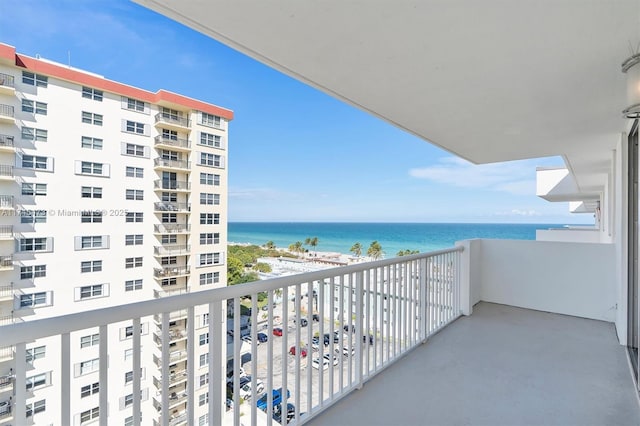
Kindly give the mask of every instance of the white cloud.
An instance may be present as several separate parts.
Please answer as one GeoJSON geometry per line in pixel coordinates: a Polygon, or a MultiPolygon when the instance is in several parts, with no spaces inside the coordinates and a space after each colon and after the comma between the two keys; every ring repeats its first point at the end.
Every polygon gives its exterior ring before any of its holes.
{"type": "Polygon", "coordinates": [[[243,200],[273,201],[290,200],[299,198],[298,194],[282,192],[276,189],[268,188],[230,188],[228,194],[230,199],[243,200]]]}
{"type": "Polygon", "coordinates": [[[536,184],[535,179],[535,167],[539,163],[535,160],[526,160],[478,165],[473,164],[465,160],[455,157],[447,157],[439,160],[438,164],[422,168],[409,169],[410,176],[452,186],[493,190],[519,195],[535,195],[536,184]]]}
{"type": "Polygon", "coordinates": [[[540,212],[536,210],[532,209],[511,209],[513,210],[502,212],[496,212],[495,215],[500,216],[522,216],[529,217],[538,216],[542,216],[544,215],[540,212]]]}

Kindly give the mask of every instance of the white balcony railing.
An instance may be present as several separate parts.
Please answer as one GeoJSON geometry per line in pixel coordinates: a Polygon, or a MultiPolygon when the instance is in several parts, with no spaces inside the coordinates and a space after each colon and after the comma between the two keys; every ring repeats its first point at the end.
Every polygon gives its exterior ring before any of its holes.
{"type": "MultiPolygon", "coordinates": [[[[288,402],[295,405],[294,423],[312,418],[339,399],[356,389],[460,315],[460,253],[463,247],[453,249],[395,258],[174,296],[5,326],[0,329],[4,346],[15,345],[15,405],[21,407],[27,404],[25,346],[37,339],[56,336],[60,343],[61,371],[71,372],[72,340],[69,333],[99,327],[99,385],[100,425],[110,424],[107,407],[110,383],[119,383],[121,376],[110,372],[108,358],[110,329],[123,326],[123,320],[132,326],[132,384],[134,424],[140,424],[141,404],[154,404],[158,417],[152,420],[166,426],[175,420],[171,390],[171,363],[186,360],[187,375],[184,420],[188,424],[198,424],[195,411],[199,407],[197,383],[204,367],[208,373],[208,424],[222,424],[224,416],[233,416],[234,424],[239,424],[241,414],[243,424],[258,424],[258,409],[253,399],[244,412],[236,410],[225,413],[226,368],[229,362],[234,371],[240,371],[244,341],[239,339],[228,340],[224,318],[233,319],[233,335],[241,335],[241,300],[251,305],[251,323],[250,366],[243,365],[252,378],[251,386],[256,390],[258,377],[264,382],[267,396],[266,417],[273,418],[272,389],[282,388],[291,394],[281,402],[286,407],[288,402]],[[141,398],[142,378],[142,360],[156,363],[159,378],[157,397],[145,401],[141,398]],[[170,321],[178,315],[183,317],[186,309],[187,325],[186,349],[170,348],[170,321]],[[152,314],[161,328],[160,344],[142,345],[142,339],[153,338],[142,333],[142,324],[152,314]],[[289,356],[289,347],[310,344],[316,334],[334,336],[303,360],[300,350],[289,356]],[[311,368],[311,359],[334,353],[342,354],[325,369],[311,368]],[[208,353],[204,358],[195,355],[200,335],[208,330],[208,353]],[[305,328],[293,326],[292,318],[311,317],[312,312],[317,320],[305,328]],[[258,347],[259,317],[271,337],[258,347]],[[258,298],[267,300],[267,311],[258,309],[258,298]],[[275,327],[282,327],[282,337],[274,337],[270,331],[275,327]]],[[[71,373],[58,378],[60,419],[50,419],[57,424],[70,424],[74,415],[70,398],[60,390],[71,388],[71,373]]],[[[232,381],[234,407],[240,407],[239,376],[235,375],[232,381]]],[[[24,411],[16,410],[15,424],[25,423],[24,411]]]]}

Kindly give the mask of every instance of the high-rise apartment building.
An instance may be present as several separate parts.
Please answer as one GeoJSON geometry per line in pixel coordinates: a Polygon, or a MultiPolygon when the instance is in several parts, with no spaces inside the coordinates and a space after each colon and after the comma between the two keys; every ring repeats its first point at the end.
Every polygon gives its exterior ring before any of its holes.
{"type": "MultiPolygon", "coordinates": [[[[162,90],[153,93],[47,60],[17,54],[14,48],[0,43],[0,321],[1,325],[85,311],[221,286],[226,284],[227,163],[228,123],[234,116],[230,110],[162,90]]],[[[108,402],[109,425],[125,425],[133,423],[133,365],[141,367],[141,414],[144,425],[159,421],[163,391],[168,393],[170,425],[185,424],[186,393],[194,391],[202,402],[208,398],[206,365],[192,366],[196,381],[193,389],[187,389],[186,353],[190,350],[206,364],[208,334],[197,330],[207,323],[208,313],[195,311],[195,341],[187,342],[187,312],[172,312],[167,333],[159,316],[141,318],[140,357],[133,356],[132,324],[109,328],[109,342],[101,342],[98,329],[69,334],[71,367],[61,367],[61,339],[44,339],[25,343],[26,359],[16,359],[14,348],[0,348],[0,425],[47,424],[60,416],[60,399],[70,401],[73,408],[69,424],[79,425],[97,421],[100,397],[108,402]],[[100,348],[109,348],[109,389],[99,389],[98,362],[100,348]],[[27,407],[15,407],[12,399],[27,400],[27,407]],[[60,378],[66,374],[72,375],[68,390],[60,378]],[[170,374],[162,389],[162,370],[170,374]],[[14,380],[25,375],[26,384],[14,380]]]]}

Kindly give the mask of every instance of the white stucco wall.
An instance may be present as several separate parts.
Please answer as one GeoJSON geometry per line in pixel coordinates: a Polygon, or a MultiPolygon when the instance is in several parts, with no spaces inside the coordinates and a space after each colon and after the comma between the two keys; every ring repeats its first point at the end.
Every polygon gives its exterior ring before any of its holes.
{"type": "Polygon", "coordinates": [[[470,250],[466,250],[464,256],[470,268],[470,297],[473,302],[484,301],[613,322],[616,316],[615,249],[613,244],[600,244],[507,240],[483,240],[464,242],[470,246],[470,250]]]}

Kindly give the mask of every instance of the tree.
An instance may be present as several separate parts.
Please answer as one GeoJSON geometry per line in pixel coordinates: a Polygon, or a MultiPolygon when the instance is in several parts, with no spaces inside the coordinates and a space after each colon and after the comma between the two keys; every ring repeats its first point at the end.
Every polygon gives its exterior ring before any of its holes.
{"type": "Polygon", "coordinates": [[[227,263],[227,267],[228,283],[231,285],[238,283],[241,279],[244,272],[244,264],[241,260],[236,257],[232,256],[228,256],[227,263]]]}
{"type": "Polygon", "coordinates": [[[309,237],[305,239],[305,243],[303,244],[311,246],[311,248],[315,250],[315,248],[318,244],[318,237],[309,237]]]}
{"type": "Polygon", "coordinates": [[[272,270],[271,266],[267,263],[262,262],[258,262],[254,265],[253,269],[256,271],[266,273],[272,272],[272,270]]]}
{"type": "Polygon", "coordinates": [[[303,243],[299,241],[297,241],[289,246],[289,250],[292,252],[300,254],[301,253],[304,251],[303,247],[303,243]]]}
{"type": "Polygon", "coordinates": [[[355,256],[359,258],[361,256],[362,252],[362,245],[358,242],[357,242],[350,248],[350,252],[352,252],[355,256]]]}
{"type": "Polygon", "coordinates": [[[373,241],[367,251],[367,255],[373,259],[373,260],[377,260],[383,257],[384,253],[381,246],[377,241],[373,241]]]}
{"type": "Polygon", "coordinates": [[[397,256],[405,256],[409,255],[416,254],[420,253],[419,250],[412,250],[406,249],[408,250],[400,250],[397,254],[397,256]]]}
{"type": "Polygon", "coordinates": [[[275,249],[276,247],[275,243],[274,242],[270,240],[271,241],[266,242],[264,246],[266,249],[271,250],[275,249]]]}

